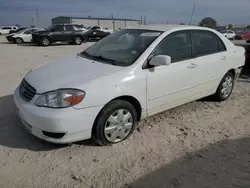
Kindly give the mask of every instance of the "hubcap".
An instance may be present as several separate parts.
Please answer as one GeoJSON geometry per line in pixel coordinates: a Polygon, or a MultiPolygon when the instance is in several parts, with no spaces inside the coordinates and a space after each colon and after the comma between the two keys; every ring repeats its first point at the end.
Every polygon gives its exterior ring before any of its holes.
{"type": "Polygon", "coordinates": [[[128,110],[122,109],[120,109],[111,114],[105,123],[104,134],[107,140],[114,143],[119,142],[123,140],[128,136],[132,129],[133,125],[133,118],[131,114],[128,110]]]}
{"type": "Polygon", "coordinates": [[[232,77],[229,76],[225,78],[223,83],[222,85],[221,94],[223,98],[227,98],[230,94],[232,90],[233,86],[233,81],[232,77]]]}
{"type": "Polygon", "coordinates": [[[49,39],[45,38],[44,40],[43,38],[43,43],[44,45],[48,45],[49,43],[49,39]]]}

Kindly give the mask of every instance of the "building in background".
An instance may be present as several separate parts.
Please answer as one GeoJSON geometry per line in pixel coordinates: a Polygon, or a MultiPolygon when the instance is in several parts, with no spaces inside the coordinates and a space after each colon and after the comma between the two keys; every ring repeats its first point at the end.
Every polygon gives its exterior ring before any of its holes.
{"type": "Polygon", "coordinates": [[[114,30],[122,29],[126,27],[132,26],[136,26],[140,24],[140,20],[130,19],[126,19],[108,18],[101,18],[83,17],[71,17],[59,16],[51,19],[53,25],[54,24],[82,24],[88,26],[93,26],[97,25],[101,26],[105,29],[114,30]]]}

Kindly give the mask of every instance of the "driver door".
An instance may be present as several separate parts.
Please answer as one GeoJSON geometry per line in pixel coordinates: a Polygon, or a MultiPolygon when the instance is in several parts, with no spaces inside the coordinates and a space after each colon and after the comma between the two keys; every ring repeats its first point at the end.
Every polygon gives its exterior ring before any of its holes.
{"type": "Polygon", "coordinates": [[[65,30],[64,25],[56,25],[53,30],[52,35],[52,40],[55,41],[63,41],[65,40],[64,36],[64,32],[65,30]]]}
{"type": "Polygon", "coordinates": [[[192,58],[192,46],[191,39],[190,35],[188,31],[180,31],[171,34],[166,37],[156,48],[153,53],[153,56],[160,55],[167,55],[171,57],[171,65],[160,66],[148,68],[147,73],[147,107],[148,115],[153,115],[155,114],[185,103],[193,100],[200,92],[198,87],[196,87],[200,79],[196,76],[199,70],[197,65],[196,58],[192,58]]]}

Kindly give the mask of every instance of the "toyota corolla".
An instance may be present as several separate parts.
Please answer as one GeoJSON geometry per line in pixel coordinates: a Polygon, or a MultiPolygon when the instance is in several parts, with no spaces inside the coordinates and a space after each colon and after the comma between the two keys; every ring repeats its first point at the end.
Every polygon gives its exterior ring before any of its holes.
{"type": "Polygon", "coordinates": [[[137,122],[150,116],[172,108],[210,95],[214,100],[221,101],[228,99],[233,89],[235,80],[239,74],[244,63],[244,48],[235,46],[221,34],[211,29],[200,27],[177,25],[147,25],[118,31],[106,37],[78,54],[49,63],[43,65],[29,72],[15,91],[14,98],[21,121],[30,133],[49,142],[60,143],[68,143],[91,138],[101,145],[108,145],[120,142],[128,138],[136,127],[137,122]]]}

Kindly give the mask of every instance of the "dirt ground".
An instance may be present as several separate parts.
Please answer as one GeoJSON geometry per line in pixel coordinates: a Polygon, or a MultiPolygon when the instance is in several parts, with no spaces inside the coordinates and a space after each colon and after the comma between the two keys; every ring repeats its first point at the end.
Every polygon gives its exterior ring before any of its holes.
{"type": "Polygon", "coordinates": [[[190,103],[147,119],[139,123],[139,127],[129,139],[122,143],[109,147],[99,147],[89,140],[67,145],[56,145],[45,142],[29,134],[24,128],[18,118],[13,101],[13,91],[28,71],[43,63],[79,52],[91,43],[79,46],[71,45],[55,45],[48,47],[40,47],[29,45],[19,46],[7,43],[1,35],[0,40],[0,188],[67,188],[71,187],[80,188],[155,188],[159,187],[170,188],[232,188],[239,187],[250,188],[250,79],[239,79],[230,100],[220,103],[202,100],[190,103]]]}

